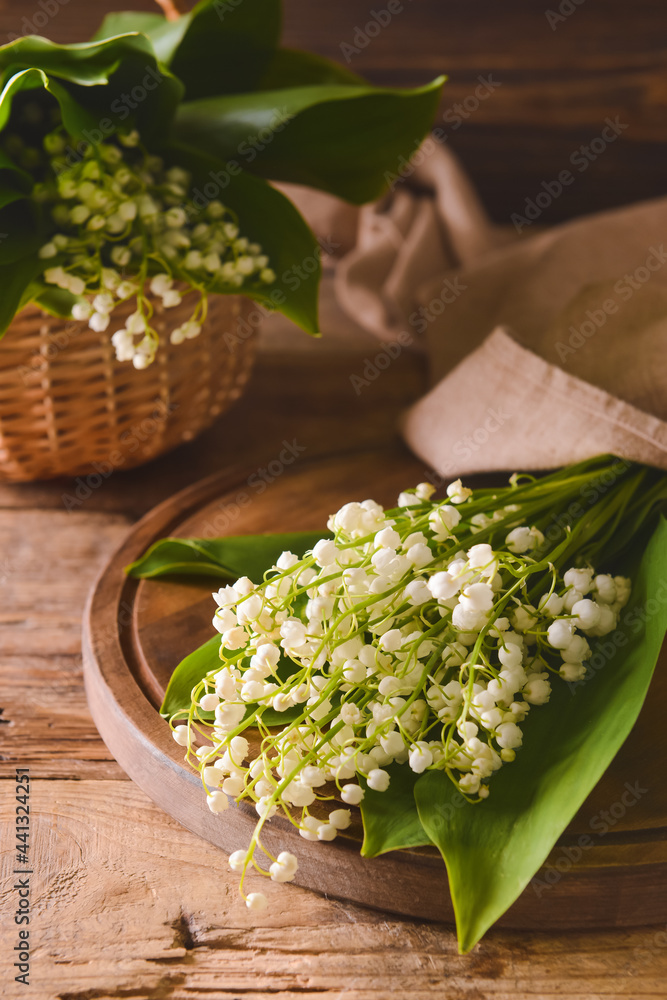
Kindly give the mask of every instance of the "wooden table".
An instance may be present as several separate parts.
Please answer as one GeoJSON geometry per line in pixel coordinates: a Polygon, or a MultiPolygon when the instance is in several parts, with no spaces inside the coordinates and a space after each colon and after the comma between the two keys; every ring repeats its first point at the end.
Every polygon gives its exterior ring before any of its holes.
{"type": "MultiPolygon", "coordinates": [[[[277,909],[250,915],[238,901],[235,881],[216,851],[165,816],[125,776],[101,742],[88,714],[81,676],[80,621],[86,595],[97,573],[136,518],[176,490],[225,465],[243,460],[253,472],[281,451],[283,440],[296,441],[306,457],[365,447],[395,447],[396,415],[424,386],[421,360],[405,355],[357,397],[349,380],[379,348],[371,339],[326,338],[315,344],[284,328],[265,331],[256,373],[246,397],[204,437],[141,470],[115,474],[68,511],[77,484],[66,481],[0,488],[0,719],[1,829],[12,833],[15,768],[28,766],[31,774],[33,897],[31,987],[14,985],[10,957],[16,941],[12,885],[13,839],[3,832],[2,995],[68,1000],[143,998],[316,998],[377,1000],[393,997],[503,1000],[667,997],[667,929],[659,926],[617,932],[553,934],[491,932],[471,956],[458,957],[452,928],[404,920],[325,899],[288,886],[277,909]]],[[[478,74],[495,73],[504,84],[451,136],[498,218],[504,219],[546,179],[556,175],[567,156],[611,114],[629,117],[632,128],[551,211],[547,221],[663,191],[664,147],[663,5],[643,0],[630,8],[618,0],[588,0],[551,31],[542,4],[405,0],[405,11],[352,64],[377,80],[413,83],[444,67],[453,76],[442,111],[468,95],[478,74]]],[[[368,4],[351,0],[326,5],[287,0],[287,40],[334,55],[368,17],[368,4]]],[[[44,32],[59,40],[84,39],[110,2],[60,0],[61,8],[44,32]]],[[[22,0],[4,0],[0,14],[1,40],[39,8],[22,0]]]]}

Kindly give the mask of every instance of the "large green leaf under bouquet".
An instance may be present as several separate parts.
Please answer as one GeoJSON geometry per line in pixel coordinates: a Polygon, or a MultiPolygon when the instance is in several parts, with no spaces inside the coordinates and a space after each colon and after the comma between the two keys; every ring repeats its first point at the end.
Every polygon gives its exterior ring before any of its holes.
{"type": "Polygon", "coordinates": [[[524,742],[513,766],[502,769],[494,779],[493,794],[480,806],[468,804],[443,773],[434,772],[411,778],[408,787],[398,786],[402,799],[401,820],[392,828],[385,823],[382,794],[366,794],[362,807],[367,838],[362,853],[371,857],[406,845],[434,843],[440,850],[447,867],[461,950],[468,951],[520,895],[576,812],[602,776],[632,729],[642,707],[667,629],[667,605],[663,600],[654,615],[642,613],[653,595],[660,591],[667,562],[667,521],[661,517],[641,558],[624,567],[633,574],[633,596],[611,641],[613,651],[599,672],[577,685],[556,687],[548,704],[524,723],[524,742]],[[417,823],[421,823],[423,839],[415,838],[417,823]]]}
{"type": "Polygon", "coordinates": [[[215,539],[191,539],[171,538],[159,540],[136,562],[127,567],[127,573],[137,578],[153,578],[172,575],[212,576],[230,580],[244,575],[261,578],[264,573],[287,548],[300,556],[322,536],[322,532],[299,532],[292,533],[234,536],[215,539]]]}
{"type": "MultiPolygon", "coordinates": [[[[94,159],[105,144],[114,144],[136,129],[147,152],[192,174],[192,185],[184,206],[194,225],[204,220],[209,202],[221,202],[236,218],[242,236],[266,256],[273,276],[270,290],[260,281],[245,280],[242,293],[270,308],[280,310],[309,333],[318,333],[317,297],[321,248],[296,208],[267,181],[278,180],[308,184],[359,204],[378,196],[386,189],[386,175],[412,154],[432,123],[444,78],[410,91],[371,86],[348,70],[318,55],[280,48],[281,0],[201,0],[191,12],[172,22],[159,13],[119,12],[109,14],[91,42],[62,45],[31,35],[0,47],[0,233],[0,283],[11,290],[0,307],[0,335],[22,305],[31,300],[56,313],[67,315],[80,298],[62,288],[49,290],[40,273],[67,261],[58,256],[40,266],[27,263],[58,232],[43,198],[32,195],[45,176],[34,176],[22,161],[24,150],[10,147],[16,137],[39,147],[44,135],[22,115],[35,102],[45,122],[56,108],[68,145],[56,170],[64,171],[81,160],[83,147],[92,146],[94,159]]],[[[230,294],[236,290],[225,280],[199,275],[206,292],[230,294]]],[[[164,272],[164,262],[149,257],[149,275],[164,272]]],[[[173,267],[172,278],[192,285],[191,275],[173,267]]],[[[104,289],[88,289],[92,296],[104,289]]]]}
{"type": "MultiPolygon", "coordinates": [[[[448,873],[461,951],[468,951],[519,896],[619,750],[636,721],[645,698],[667,628],[667,604],[654,598],[661,593],[667,556],[667,522],[650,514],[665,490],[661,480],[640,495],[630,481],[618,490],[618,516],[612,516],[602,535],[607,538],[613,571],[627,573],[632,581],[631,598],[584,678],[572,683],[555,681],[550,700],[534,711],[523,724],[524,739],[515,759],[491,778],[489,799],[469,801],[443,771],[429,770],[417,775],[405,764],[390,765],[390,793],[367,788],[361,807],[365,835],[362,852],[367,858],[392,850],[433,843],[441,851],[448,873]]],[[[246,536],[208,541],[164,539],[127,570],[136,577],[154,577],[179,572],[235,577],[241,571],[257,580],[275,564],[276,552],[284,548],[300,554],[313,545],[313,532],[296,535],[246,536]]],[[[175,669],[162,708],[167,718],[189,710],[193,687],[216,667],[217,636],[175,669]]],[[[581,520],[583,531],[598,531],[594,510],[581,520]]],[[[291,721],[273,712],[267,726],[291,721]]],[[[572,474],[573,490],[583,481],[572,474]]]]}

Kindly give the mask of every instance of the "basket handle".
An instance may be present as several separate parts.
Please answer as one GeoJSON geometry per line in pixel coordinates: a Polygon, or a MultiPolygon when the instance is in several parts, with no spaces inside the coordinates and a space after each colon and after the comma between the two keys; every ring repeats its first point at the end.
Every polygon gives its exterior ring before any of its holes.
{"type": "Polygon", "coordinates": [[[162,9],[167,20],[173,21],[178,20],[181,15],[185,12],[185,5],[184,0],[155,0],[162,9]]]}

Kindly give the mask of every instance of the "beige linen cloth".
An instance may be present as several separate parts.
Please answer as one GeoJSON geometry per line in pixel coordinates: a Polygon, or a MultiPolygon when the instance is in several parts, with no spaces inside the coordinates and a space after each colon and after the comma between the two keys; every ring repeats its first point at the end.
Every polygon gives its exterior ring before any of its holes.
{"type": "Polygon", "coordinates": [[[433,387],[404,417],[403,433],[410,448],[444,476],[495,470],[545,469],[607,452],[667,469],[667,199],[646,202],[542,230],[524,219],[520,229],[491,225],[470,184],[449,149],[427,139],[419,166],[383,200],[358,211],[327,196],[297,193],[296,200],[317,231],[337,233],[340,246],[334,286],[338,306],[355,323],[385,341],[411,342],[427,353],[433,387]]]}

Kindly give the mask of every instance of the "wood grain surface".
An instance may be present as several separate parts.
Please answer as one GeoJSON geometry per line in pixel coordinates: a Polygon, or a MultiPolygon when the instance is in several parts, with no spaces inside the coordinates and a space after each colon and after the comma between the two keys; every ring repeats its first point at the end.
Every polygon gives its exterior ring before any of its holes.
{"type": "MultiPolygon", "coordinates": [[[[306,458],[336,452],[342,442],[356,450],[391,443],[398,414],[425,384],[420,360],[405,354],[357,397],[349,381],[379,349],[370,339],[310,342],[275,328],[265,332],[258,366],[246,397],[202,438],[139,470],[115,473],[101,484],[65,481],[0,488],[0,775],[0,822],[2,857],[0,964],[3,996],[58,1000],[242,1000],[330,998],[334,1000],[481,1000],[599,1000],[663,1000],[667,994],[667,928],[662,924],[627,930],[546,933],[493,930],[470,956],[458,957],[452,927],[407,920],[328,900],[296,887],[278,887],[269,910],[253,916],[237,903],[236,880],[220,863],[220,852],[167,817],[123,773],[101,742],[86,707],[81,670],[80,626],[86,595],[100,569],[140,515],[184,486],[239,460],[261,469],[281,451],[283,440],[298,441],[306,458]],[[13,938],[13,779],[16,766],[30,766],[33,782],[33,972],[29,989],[11,982],[13,938]]],[[[496,219],[505,219],[566,165],[573,150],[598,134],[607,115],[629,122],[628,130],[543,215],[546,222],[664,192],[666,11],[661,0],[586,0],[552,31],[545,17],[548,2],[474,0],[405,0],[403,13],[350,62],[377,82],[414,83],[443,68],[450,76],[442,113],[471,93],[480,74],[503,82],[447,139],[471,171],[496,219]]],[[[383,1],[341,0],[334,4],[286,0],[286,40],[334,56],[383,1]]],[[[58,12],[41,31],[60,41],[84,40],[112,4],[109,0],[60,0],[58,12]]],[[[43,9],[38,0],[1,0],[0,39],[25,30],[25,21],[43,9]]],[[[126,7],[151,10],[150,0],[126,0],[126,7]]]]}

